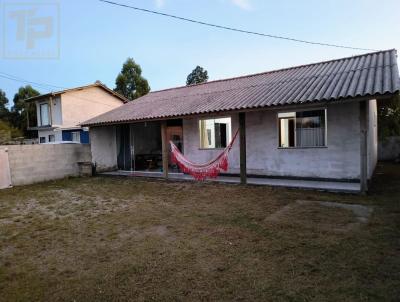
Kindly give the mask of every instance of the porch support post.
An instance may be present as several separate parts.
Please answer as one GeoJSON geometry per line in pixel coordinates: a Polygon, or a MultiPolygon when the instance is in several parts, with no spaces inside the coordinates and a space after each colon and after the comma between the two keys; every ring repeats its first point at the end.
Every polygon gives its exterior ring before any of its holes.
{"type": "Polygon", "coordinates": [[[241,184],[246,184],[247,182],[247,176],[246,155],[246,119],[245,112],[240,112],[239,115],[239,127],[240,147],[240,180],[241,184]]]}
{"type": "Polygon", "coordinates": [[[368,132],[367,123],[368,116],[367,105],[367,101],[361,101],[359,106],[360,122],[360,192],[364,194],[368,191],[368,163],[367,153],[368,147],[367,136],[368,132]]]}
{"type": "Polygon", "coordinates": [[[161,128],[162,148],[162,159],[163,173],[163,177],[166,179],[168,179],[168,150],[167,131],[167,123],[166,121],[162,121],[161,124],[161,128]]]}

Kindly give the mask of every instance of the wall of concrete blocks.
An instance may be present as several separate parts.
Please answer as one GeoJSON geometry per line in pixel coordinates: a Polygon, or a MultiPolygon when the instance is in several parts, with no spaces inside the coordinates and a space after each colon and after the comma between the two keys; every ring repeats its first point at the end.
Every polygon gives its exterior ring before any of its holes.
{"type": "Polygon", "coordinates": [[[11,186],[25,185],[45,181],[63,178],[69,176],[79,176],[80,168],[78,162],[91,162],[91,153],[89,145],[73,144],[57,144],[45,145],[18,145],[4,146],[0,147],[0,151],[7,151],[8,155],[9,167],[11,178],[11,186]]]}

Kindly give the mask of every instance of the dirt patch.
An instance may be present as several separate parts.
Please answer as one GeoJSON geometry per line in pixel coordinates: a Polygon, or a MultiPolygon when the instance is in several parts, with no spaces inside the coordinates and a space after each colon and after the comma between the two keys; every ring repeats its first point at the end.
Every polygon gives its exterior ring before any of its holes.
{"type": "Polygon", "coordinates": [[[296,200],[295,202],[287,204],[265,218],[264,222],[273,222],[277,223],[281,222],[290,221],[300,211],[305,215],[308,210],[309,214],[304,216],[306,217],[314,211],[314,214],[312,220],[319,223],[316,226],[325,230],[340,231],[352,231],[367,223],[373,211],[373,208],[364,205],[354,204],[348,204],[336,202],[309,200],[296,200]],[[317,207],[336,209],[336,211],[330,210],[326,213],[327,219],[319,219],[314,215],[323,215],[323,210],[319,211],[311,208],[318,206],[317,207]],[[337,219],[335,224],[329,222],[329,216],[335,217],[339,214],[333,212],[342,212],[342,215],[339,215],[340,219],[337,219]],[[348,215],[350,211],[354,219],[348,215]]]}
{"type": "Polygon", "coordinates": [[[319,201],[297,200],[296,202],[303,205],[307,205],[313,203],[317,203],[322,206],[326,207],[335,208],[339,208],[348,210],[352,211],[356,219],[361,223],[367,223],[370,218],[370,217],[373,212],[373,207],[357,204],[346,204],[338,202],[320,201],[319,201]]]}

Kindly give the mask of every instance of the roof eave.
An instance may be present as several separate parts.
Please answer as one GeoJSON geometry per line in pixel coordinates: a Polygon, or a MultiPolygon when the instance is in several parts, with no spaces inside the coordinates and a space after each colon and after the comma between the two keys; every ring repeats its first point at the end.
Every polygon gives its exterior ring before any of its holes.
{"type": "Polygon", "coordinates": [[[351,102],[357,102],[374,99],[381,100],[386,100],[390,99],[397,94],[399,94],[399,90],[390,93],[370,95],[355,97],[333,99],[327,100],[305,101],[303,103],[287,104],[281,105],[281,104],[266,106],[260,106],[243,108],[235,109],[225,109],[207,112],[191,113],[179,115],[172,115],[161,117],[142,118],[138,119],[121,120],[117,120],[108,122],[88,123],[83,123],[79,126],[86,127],[94,127],[109,126],[121,124],[145,122],[154,121],[158,121],[176,119],[187,117],[198,117],[214,115],[219,115],[229,113],[249,112],[253,111],[270,110],[280,110],[301,108],[312,107],[331,104],[341,104],[351,102]]]}

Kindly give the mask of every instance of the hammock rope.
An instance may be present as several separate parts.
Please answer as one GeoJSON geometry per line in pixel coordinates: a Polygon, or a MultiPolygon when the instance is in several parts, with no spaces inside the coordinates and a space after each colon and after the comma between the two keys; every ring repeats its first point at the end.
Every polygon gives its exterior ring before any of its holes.
{"type": "Polygon", "coordinates": [[[228,155],[235,141],[238,134],[238,130],[237,130],[228,146],[214,159],[206,163],[202,164],[195,163],[186,158],[179,150],[177,146],[170,140],[171,152],[171,159],[172,163],[177,164],[181,171],[192,176],[197,180],[201,181],[207,178],[216,178],[221,171],[228,171],[228,155]]]}

